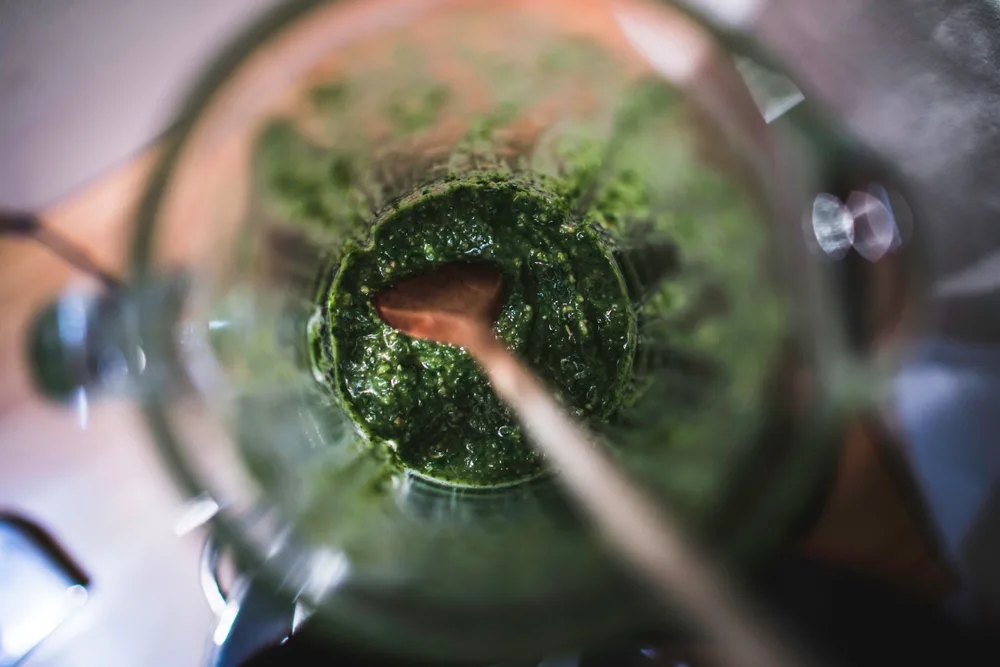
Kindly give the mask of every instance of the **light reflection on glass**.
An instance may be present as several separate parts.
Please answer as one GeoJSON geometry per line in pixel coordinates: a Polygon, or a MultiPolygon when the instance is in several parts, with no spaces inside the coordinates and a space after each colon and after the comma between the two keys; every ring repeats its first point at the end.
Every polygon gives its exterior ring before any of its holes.
{"type": "Polygon", "coordinates": [[[309,575],[309,580],[299,593],[311,600],[323,600],[341,583],[346,580],[350,569],[349,562],[344,554],[328,549],[324,549],[313,554],[308,567],[309,575]]]}
{"type": "Polygon", "coordinates": [[[841,260],[853,248],[864,258],[870,262],[877,262],[889,253],[899,251],[906,242],[910,232],[909,210],[905,202],[898,194],[887,191],[882,185],[876,183],[870,185],[866,191],[856,190],[849,195],[846,204],[833,194],[821,193],[814,198],[810,219],[812,236],[818,246],[813,248],[832,259],[841,260]]]}
{"type": "Polygon", "coordinates": [[[854,236],[853,246],[864,258],[871,262],[876,262],[891,250],[895,242],[900,239],[893,216],[885,204],[877,198],[866,192],[854,191],[849,197],[847,205],[853,218],[854,236]]]}
{"type": "Polygon", "coordinates": [[[61,299],[58,304],[57,319],[60,338],[66,348],[72,349],[82,346],[85,340],[87,329],[87,306],[82,298],[71,298],[61,299]]]}
{"type": "Polygon", "coordinates": [[[239,597],[234,597],[233,600],[227,603],[220,616],[218,624],[213,634],[213,642],[218,646],[222,646],[228,638],[237,617],[239,610],[239,597]]]}
{"type": "Polygon", "coordinates": [[[89,423],[89,403],[86,388],[80,387],[75,391],[73,401],[78,425],[81,430],[87,430],[89,423]]]}
{"type": "MultiPolygon", "coordinates": [[[[900,249],[905,241],[905,233],[901,226],[904,222],[894,209],[893,202],[889,192],[882,186],[876,183],[869,186],[868,190],[868,194],[878,199],[892,218],[894,236],[889,251],[894,252],[900,249]]],[[[896,197],[898,203],[900,198],[896,197]]]]}
{"type": "Polygon", "coordinates": [[[850,211],[837,197],[829,194],[821,193],[814,199],[811,219],[814,236],[822,251],[829,257],[833,259],[842,259],[850,249],[854,241],[854,221],[850,211]]]}
{"type": "Polygon", "coordinates": [[[202,494],[187,503],[174,528],[175,532],[178,536],[183,536],[198,528],[210,520],[220,509],[218,504],[209,494],[202,494]]]}
{"type": "Polygon", "coordinates": [[[698,74],[709,53],[709,43],[700,32],[689,30],[678,30],[676,26],[672,26],[669,34],[640,14],[619,9],[614,12],[619,26],[631,44],[649,63],[653,68],[669,80],[680,84],[698,74]]]}

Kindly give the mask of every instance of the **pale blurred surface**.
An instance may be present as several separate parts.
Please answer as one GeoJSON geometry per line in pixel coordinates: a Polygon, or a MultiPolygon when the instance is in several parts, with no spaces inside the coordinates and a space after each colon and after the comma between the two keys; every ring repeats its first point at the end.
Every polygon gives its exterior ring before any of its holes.
{"type": "Polygon", "coordinates": [[[186,89],[218,48],[269,6],[279,4],[279,0],[171,0],[0,0],[0,153],[0,203],[10,207],[38,208],[56,201],[138,152],[168,126],[186,89]]]}

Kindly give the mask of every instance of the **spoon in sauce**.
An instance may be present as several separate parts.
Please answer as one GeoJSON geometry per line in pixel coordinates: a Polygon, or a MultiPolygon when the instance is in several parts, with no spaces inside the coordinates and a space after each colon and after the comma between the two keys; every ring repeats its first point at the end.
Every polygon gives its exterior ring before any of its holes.
{"type": "Polygon", "coordinates": [[[538,378],[518,360],[493,333],[492,325],[505,299],[502,272],[486,264],[451,263],[424,274],[403,279],[373,297],[373,305],[384,323],[412,337],[464,348],[484,370],[494,391],[516,414],[530,441],[543,453],[566,489],[571,493],[613,551],[669,608],[685,611],[717,641],[719,649],[730,664],[751,667],[789,667],[797,663],[769,633],[751,620],[755,618],[723,583],[682,536],[679,527],[616,466],[593,437],[571,418],[538,378]]]}

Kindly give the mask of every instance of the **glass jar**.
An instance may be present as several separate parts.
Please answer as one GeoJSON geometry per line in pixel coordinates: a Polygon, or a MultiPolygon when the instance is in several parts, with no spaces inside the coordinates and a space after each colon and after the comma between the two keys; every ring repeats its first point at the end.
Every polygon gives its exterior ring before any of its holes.
{"type": "Polygon", "coordinates": [[[610,247],[636,319],[630,393],[611,417],[591,423],[619,462],[731,568],[744,569],[780,544],[833,459],[838,419],[837,370],[851,363],[827,265],[811,251],[802,225],[817,175],[796,145],[770,131],[735,68],[702,25],[668,6],[634,1],[371,0],[352,2],[302,2],[278,9],[226,50],[193,90],[151,179],[136,220],[129,289],[114,294],[85,327],[95,338],[76,355],[92,359],[95,348],[119,349],[150,429],[181,486],[220,507],[212,523],[218,539],[278,589],[314,609],[331,633],[402,654],[465,660],[512,658],[593,642],[650,622],[649,602],[617,567],[548,474],[500,487],[473,488],[436,481],[395,464],[389,444],[364,435],[323,365],[337,364],[322,340],[331,315],[325,290],[345,253],[370,244],[376,220],[431,193],[470,182],[526,183],[565,207],[567,221],[597,229],[610,247]]]}

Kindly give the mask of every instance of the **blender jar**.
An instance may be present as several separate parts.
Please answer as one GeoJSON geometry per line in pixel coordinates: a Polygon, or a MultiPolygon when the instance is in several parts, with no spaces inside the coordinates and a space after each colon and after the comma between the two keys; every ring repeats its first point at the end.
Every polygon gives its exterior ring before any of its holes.
{"type": "Polygon", "coordinates": [[[299,3],[279,9],[220,56],[196,88],[150,182],[136,222],[130,289],[115,294],[88,326],[96,335],[83,357],[102,347],[121,351],[151,432],[178,480],[192,494],[210,496],[221,509],[212,522],[218,538],[278,589],[314,608],[332,633],[401,653],[472,660],[526,656],[600,640],[649,620],[649,603],[616,567],[548,473],[493,488],[449,484],[398,465],[391,444],[364,435],[330,372],[328,286],[346,252],[371,245],[373,231],[390,211],[461,183],[530,184],[544,197],[565,204],[569,222],[598,230],[615,260],[635,321],[629,395],[608,418],[591,421],[617,461],[732,567],[745,567],[778,544],[833,456],[836,415],[827,376],[847,355],[830,297],[828,268],[809,254],[800,223],[813,173],[778,149],[734,67],[694,20],[664,5],[635,2],[373,0],[299,3]]]}

